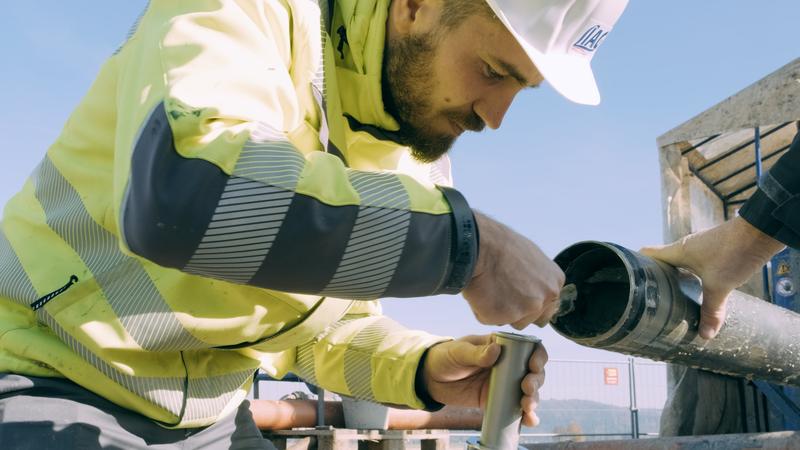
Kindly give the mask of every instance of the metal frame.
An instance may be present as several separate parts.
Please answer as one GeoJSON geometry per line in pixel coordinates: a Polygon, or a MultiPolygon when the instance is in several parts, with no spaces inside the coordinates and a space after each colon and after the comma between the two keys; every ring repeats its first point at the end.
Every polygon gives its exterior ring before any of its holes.
{"type": "Polygon", "coordinates": [[[757,380],[753,380],[752,382],[766,398],[786,416],[796,420],[800,417],[800,407],[791,399],[778,387],[763,381],[757,380]]]}
{"type": "MultiPolygon", "coordinates": [[[[760,126],[753,127],[754,135],[752,139],[743,142],[720,155],[714,157],[698,167],[689,163],[688,170],[722,201],[725,220],[729,219],[731,207],[743,204],[746,200],[736,198],[756,186],[762,174],[764,163],[770,162],[788,150],[790,144],[788,143],[773,150],[768,154],[762,156],[761,147],[762,138],[767,137],[795,123],[800,130],[800,123],[793,121],[788,121],[777,125],[762,134],[760,126]],[[754,146],[754,161],[730,172],[722,177],[712,181],[702,172],[736,155],[749,148],[750,146],[754,146]],[[720,185],[754,168],[756,175],[754,180],[730,192],[724,192],[719,189],[720,185]]],[[[720,133],[707,138],[681,151],[681,156],[685,157],[692,152],[700,152],[703,147],[709,144],[724,135],[720,133]]]]}
{"type": "Polygon", "coordinates": [[[630,407],[631,419],[631,437],[634,439],[640,439],[638,408],[636,395],[635,374],[635,362],[634,358],[628,357],[629,379],[630,407]]]}
{"type": "MultiPolygon", "coordinates": [[[[662,172],[665,242],[675,241],[689,234],[720,223],[732,217],[755,189],[761,176],[790,147],[791,139],[800,127],[800,57],[664,134],[657,139],[662,172]],[[751,160],[743,152],[748,152],[753,151],[751,160]],[[752,130],[750,137],[747,130],[752,130]]],[[[764,385],[743,380],[739,384],[740,397],[738,404],[743,413],[743,424],[746,431],[766,431],[770,425],[765,401],[778,401],[770,390],[768,397],[760,387],[764,385]]],[[[745,292],[770,300],[772,296],[768,272],[766,268],[741,289],[745,292]]],[[[707,411],[727,407],[722,403],[711,405],[715,401],[712,394],[701,409],[707,411]]],[[[785,410],[800,421],[795,412],[797,404],[785,410]]],[[[718,387],[722,389],[722,379],[718,387]]]]}
{"type": "MultiPolygon", "coordinates": [[[[642,432],[640,428],[636,381],[636,365],[655,366],[664,366],[664,363],[637,360],[630,356],[626,361],[596,360],[578,360],[556,359],[550,361],[554,363],[591,363],[598,364],[627,365],[628,369],[629,409],[631,426],[629,432],[605,433],[519,433],[520,438],[543,437],[623,437],[627,436],[633,439],[639,439],[647,437],[657,437],[659,433],[642,432]]],[[[260,398],[260,391],[258,383],[262,381],[293,382],[305,382],[304,380],[291,373],[281,379],[276,379],[259,372],[254,377],[253,391],[255,400],[260,398]]],[[[330,427],[324,423],[324,390],[320,390],[317,400],[317,429],[329,429],[330,427]],[[323,417],[322,421],[318,420],[323,417]]],[[[449,434],[453,437],[478,437],[480,432],[456,431],[449,434]]]]}
{"type": "MultiPolygon", "coordinates": [[[[788,121],[774,127],[762,135],[760,126],[753,127],[753,140],[746,141],[715,157],[699,167],[694,167],[690,164],[688,170],[721,200],[725,220],[729,219],[730,207],[743,204],[745,200],[730,200],[755,187],[763,174],[763,162],[783,154],[789,148],[790,143],[778,148],[767,155],[762,155],[761,145],[762,139],[792,124],[796,124],[800,131],[800,122],[788,121]],[[747,165],[732,172],[713,182],[703,176],[702,171],[719,163],[753,145],[754,151],[754,161],[747,165]],[[719,191],[718,187],[721,183],[755,167],[755,180],[729,193],[725,194],[719,191]]],[[[751,383],[764,398],[776,407],[793,423],[800,423],[800,406],[782,392],[779,388],[763,381],[756,380],[751,383]]],[[[769,280],[769,269],[766,264],[762,269],[761,274],[762,292],[761,297],[766,301],[772,301],[771,287],[769,280]]],[[[681,155],[685,156],[720,137],[722,134],[717,134],[681,151],[681,155]]],[[[764,430],[769,431],[769,418],[765,408],[763,418],[756,412],[755,417],[757,431],[764,430]]],[[[754,404],[758,405],[758,399],[754,398],[754,404]]]]}

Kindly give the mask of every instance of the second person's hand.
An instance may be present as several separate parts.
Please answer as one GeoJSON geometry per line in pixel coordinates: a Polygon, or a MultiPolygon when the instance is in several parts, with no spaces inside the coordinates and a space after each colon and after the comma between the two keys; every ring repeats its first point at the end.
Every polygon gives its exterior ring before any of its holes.
{"type": "Polygon", "coordinates": [[[772,256],[783,248],[783,244],[758,230],[739,216],[713,228],[689,235],[673,243],[663,246],[644,247],[639,251],[647,256],[661,260],[674,266],[686,268],[701,278],[703,290],[699,331],[700,336],[705,339],[711,339],[720,331],[726,316],[726,306],[728,294],[746,282],[751,275],[765,264],[772,256]]]}

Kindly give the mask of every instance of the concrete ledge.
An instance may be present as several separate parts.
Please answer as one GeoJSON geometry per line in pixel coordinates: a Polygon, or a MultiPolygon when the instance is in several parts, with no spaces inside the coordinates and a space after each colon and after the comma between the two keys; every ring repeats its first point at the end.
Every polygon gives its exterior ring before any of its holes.
{"type": "Polygon", "coordinates": [[[669,437],[650,439],[637,439],[583,442],[565,442],[542,444],[527,444],[522,447],[532,450],[656,450],[745,450],[753,449],[784,450],[800,449],[800,433],[793,431],[783,432],[696,436],[669,437]]]}
{"type": "Polygon", "coordinates": [[[449,430],[361,430],[328,428],[330,429],[310,429],[278,430],[263,434],[280,450],[307,450],[313,448],[317,450],[406,450],[412,442],[421,450],[447,450],[449,446],[449,430]],[[289,446],[289,439],[300,440],[296,445],[289,446]]]}

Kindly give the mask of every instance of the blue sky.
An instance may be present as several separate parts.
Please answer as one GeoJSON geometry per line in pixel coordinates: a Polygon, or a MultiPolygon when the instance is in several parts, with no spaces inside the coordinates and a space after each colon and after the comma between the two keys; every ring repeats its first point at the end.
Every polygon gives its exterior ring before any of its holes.
{"type": "MultiPolygon", "coordinates": [[[[596,108],[568,103],[547,86],[520,94],[500,130],[465,136],[452,152],[456,182],[473,206],[505,222],[540,245],[550,257],[578,240],[608,240],[634,249],[663,240],[660,183],[656,137],[800,56],[796,35],[800,6],[797,0],[748,1],[696,0],[651,1],[633,0],[594,58],[594,68],[604,102],[596,108]]],[[[4,156],[0,170],[0,203],[4,203],[22,185],[91,83],[100,65],[119,45],[146,1],[136,0],[107,2],[79,0],[66,2],[45,0],[29,2],[11,2],[5,6],[0,41],[4,62],[0,75],[0,150],[4,156]]],[[[385,300],[385,311],[405,324],[441,334],[460,335],[489,332],[496,328],[478,325],[459,296],[443,296],[424,299],[385,300]]],[[[624,359],[619,355],[585,349],[558,337],[552,330],[529,327],[525,332],[542,336],[552,358],[624,359]]]]}

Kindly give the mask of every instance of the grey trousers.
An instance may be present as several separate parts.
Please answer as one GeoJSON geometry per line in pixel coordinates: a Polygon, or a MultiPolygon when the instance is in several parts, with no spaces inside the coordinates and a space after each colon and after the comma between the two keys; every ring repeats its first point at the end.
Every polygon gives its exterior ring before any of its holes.
{"type": "Polygon", "coordinates": [[[66,379],[30,377],[11,374],[0,374],[0,449],[70,449],[81,450],[104,449],[137,449],[148,448],[161,450],[196,449],[276,449],[269,441],[263,439],[250,413],[249,402],[245,401],[235,412],[208,427],[188,429],[166,429],[150,419],[132,411],[122,408],[66,379]]]}

